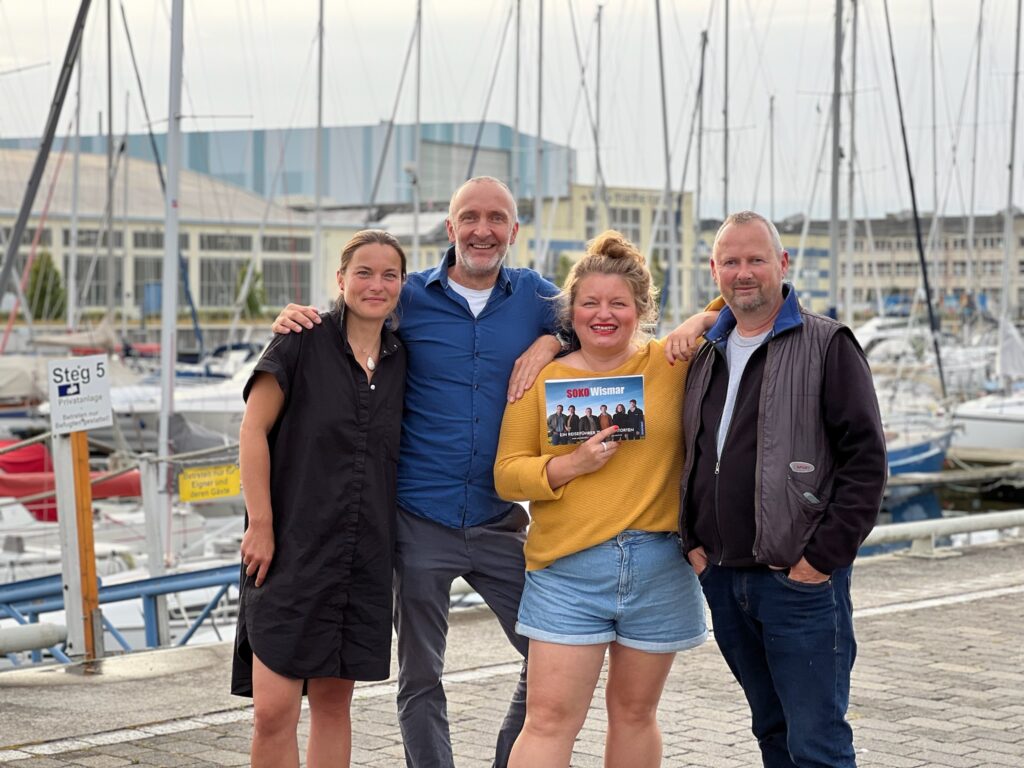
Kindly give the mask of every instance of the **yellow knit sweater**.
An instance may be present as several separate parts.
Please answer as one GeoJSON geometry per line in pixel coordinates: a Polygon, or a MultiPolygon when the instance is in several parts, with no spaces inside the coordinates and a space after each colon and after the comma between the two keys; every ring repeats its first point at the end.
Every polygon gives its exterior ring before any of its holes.
{"type": "Polygon", "coordinates": [[[530,500],[531,523],[525,547],[527,570],[544,568],[559,558],[603,542],[626,530],[676,531],[679,511],[679,484],[683,465],[682,412],[687,362],[667,363],[661,341],[651,341],[618,369],[598,374],[571,368],[555,360],[542,370],[537,380],[520,401],[507,406],[503,420],[494,473],[497,492],[507,500],[530,500]],[[547,480],[546,465],[555,456],[571,453],[576,445],[550,446],[547,434],[547,412],[544,382],[551,379],[608,377],[643,374],[646,436],[643,440],[621,442],[615,455],[598,471],[577,477],[554,491],[547,480]]]}

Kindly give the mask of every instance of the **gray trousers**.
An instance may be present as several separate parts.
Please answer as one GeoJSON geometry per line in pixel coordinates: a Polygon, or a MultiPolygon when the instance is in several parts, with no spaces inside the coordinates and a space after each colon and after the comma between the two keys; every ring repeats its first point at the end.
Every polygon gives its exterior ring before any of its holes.
{"type": "Polygon", "coordinates": [[[526,660],[529,640],[514,632],[525,576],[524,545],[528,520],[527,512],[517,505],[504,518],[493,523],[456,530],[398,510],[395,570],[395,623],[398,639],[398,714],[408,768],[454,768],[445,694],[442,683],[451,583],[461,575],[494,612],[508,638],[524,659],[521,675],[497,739],[494,767],[506,768],[510,750],[523,725],[526,707],[526,660]]]}

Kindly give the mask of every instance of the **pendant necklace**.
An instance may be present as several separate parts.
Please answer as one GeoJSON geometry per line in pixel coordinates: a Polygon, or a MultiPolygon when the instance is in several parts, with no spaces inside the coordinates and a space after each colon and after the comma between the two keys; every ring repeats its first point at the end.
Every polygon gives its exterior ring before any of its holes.
{"type": "Polygon", "coordinates": [[[376,366],[376,362],[372,354],[368,351],[358,346],[350,339],[349,340],[350,345],[358,352],[366,355],[366,367],[370,372],[375,371],[376,366]]]}

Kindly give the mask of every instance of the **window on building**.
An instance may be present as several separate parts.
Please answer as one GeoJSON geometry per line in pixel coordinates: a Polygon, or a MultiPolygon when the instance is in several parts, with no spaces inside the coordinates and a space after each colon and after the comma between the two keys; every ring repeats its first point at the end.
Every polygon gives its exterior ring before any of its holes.
{"type": "MultiPolygon", "coordinates": [[[[133,233],[133,247],[137,250],[163,250],[164,244],[164,233],[161,231],[137,231],[133,233]]],[[[189,246],[189,235],[186,233],[179,233],[179,250],[187,250],[189,246]]]]}
{"type": "Polygon", "coordinates": [[[598,233],[598,218],[597,207],[592,205],[587,205],[585,211],[585,239],[589,241],[595,237],[598,233]]]}
{"type": "MultiPolygon", "coordinates": [[[[676,219],[674,210],[667,211],[667,215],[656,208],[651,213],[651,227],[653,246],[651,252],[652,259],[654,263],[661,265],[667,269],[670,257],[670,249],[675,239],[673,231],[676,219]]],[[[639,241],[634,240],[635,245],[639,241]]]]}
{"type": "MultiPolygon", "coordinates": [[[[78,247],[107,247],[107,234],[106,230],[101,231],[97,229],[80,229],[78,231],[78,247]]],[[[121,249],[123,246],[123,232],[116,229],[113,233],[113,247],[121,249]]],[[[63,231],[63,245],[67,247],[71,245],[71,229],[66,227],[63,231]]]]}
{"type": "MultiPolygon", "coordinates": [[[[163,257],[135,256],[134,261],[133,301],[136,306],[142,307],[146,295],[147,285],[158,287],[149,291],[158,290],[162,283],[163,257]]],[[[178,287],[178,306],[187,306],[185,291],[185,286],[181,278],[180,267],[177,271],[179,276],[178,287]]],[[[188,269],[188,261],[185,268],[188,269]]]]}
{"type": "Polygon", "coordinates": [[[263,282],[267,304],[272,307],[283,306],[289,302],[302,303],[308,301],[310,286],[311,265],[309,261],[289,260],[276,260],[264,259],[263,264],[263,282]]]}
{"type": "MultiPolygon", "coordinates": [[[[75,280],[78,292],[80,306],[87,307],[107,307],[108,261],[106,255],[100,255],[97,259],[87,255],[78,255],[76,262],[76,271],[75,280]]],[[[114,291],[114,303],[122,303],[122,291],[123,261],[120,256],[115,256],[114,291]]],[[[67,275],[70,264],[70,255],[65,255],[64,260],[64,274],[67,275]]]]}
{"type": "Polygon", "coordinates": [[[610,218],[609,227],[618,231],[631,242],[640,247],[642,234],[641,229],[641,208],[610,207],[610,218]]]}
{"type": "MultiPolygon", "coordinates": [[[[21,237],[21,246],[30,246],[35,238],[37,226],[30,222],[30,226],[27,226],[21,237]]],[[[52,246],[52,230],[45,228],[40,232],[39,247],[48,247],[52,246]]],[[[6,226],[2,228],[2,236],[0,240],[4,245],[8,244],[14,227],[6,226]]]]}
{"type": "Polygon", "coordinates": [[[262,249],[264,252],[285,253],[310,253],[312,249],[312,240],[308,237],[276,236],[265,236],[262,237],[262,249]]]}
{"type": "Polygon", "coordinates": [[[202,258],[200,262],[200,305],[211,307],[231,307],[234,303],[241,273],[249,262],[245,259],[211,258],[202,258]]]}
{"type": "Polygon", "coordinates": [[[252,235],[200,233],[200,250],[205,251],[238,252],[250,252],[252,248],[252,235]]]}

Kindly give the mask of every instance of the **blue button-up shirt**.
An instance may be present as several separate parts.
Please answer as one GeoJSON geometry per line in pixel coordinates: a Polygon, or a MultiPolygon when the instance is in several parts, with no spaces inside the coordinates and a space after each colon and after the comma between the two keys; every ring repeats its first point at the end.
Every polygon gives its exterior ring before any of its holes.
{"type": "Polygon", "coordinates": [[[502,268],[484,309],[474,318],[465,299],[449,286],[448,267],[454,263],[454,247],[450,247],[438,267],[410,275],[401,295],[399,332],[408,352],[407,379],[398,475],[398,503],[403,510],[456,529],[493,521],[507,513],[511,505],[497,496],[494,486],[493,469],[502,418],[507,400],[507,385],[515,360],[540,336],[554,331],[557,288],[533,270],[502,268]]]}

